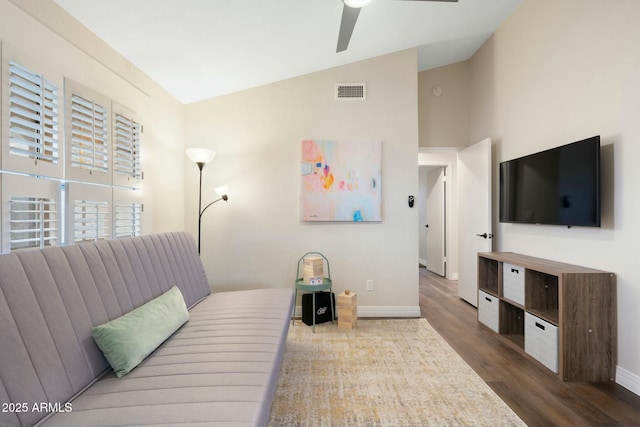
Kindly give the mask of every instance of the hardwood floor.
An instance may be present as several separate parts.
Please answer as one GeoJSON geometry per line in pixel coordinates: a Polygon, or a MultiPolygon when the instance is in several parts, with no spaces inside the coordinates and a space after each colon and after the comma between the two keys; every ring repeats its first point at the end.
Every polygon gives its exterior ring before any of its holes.
{"type": "Polygon", "coordinates": [[[528,356],[513,343],[477,323],[477,310],[457,296],[457,281],[450,281],[420,268],[420,302],[421,314],[460,355],[529,427],[543,426],[640,426],[640,397],[615,383],[569,383],[560,381],[556,376],[528,356]]]}

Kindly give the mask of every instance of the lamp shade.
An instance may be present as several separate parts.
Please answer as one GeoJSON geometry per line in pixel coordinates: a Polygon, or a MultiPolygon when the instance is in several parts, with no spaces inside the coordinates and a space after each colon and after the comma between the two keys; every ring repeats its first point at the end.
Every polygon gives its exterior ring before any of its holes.
{"type": "Polygon", "coordinates": [[[220,197],[224,196],[228,194],[228,185],[224,185],[216,188],[214,190],[220,197]]]}
{"type": "Polygon", "coordinates": [[[188,158],[195,163],[201,163],[205,164],[210,162],[214,159],[215,155],[215,151],[209,149],[203,148],[188,148],[186,151],[188,158]]]}
{"type": "Polygon", "coordinates": [[[370,3],[373,0],[343,0],[344,4],[352,8],[360,8],[370,3]]]}

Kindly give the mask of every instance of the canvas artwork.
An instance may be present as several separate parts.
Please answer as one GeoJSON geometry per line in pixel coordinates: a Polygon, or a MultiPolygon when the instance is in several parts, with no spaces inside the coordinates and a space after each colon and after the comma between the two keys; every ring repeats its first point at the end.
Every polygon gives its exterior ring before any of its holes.
{"type": "Polygon", "coordinates": [[[381,190],[382,146],[381,142],[344,142],[307,140],[302,142],[301,177],[301,221],[348,221],[352,222],[381,221],[381,190]]]}

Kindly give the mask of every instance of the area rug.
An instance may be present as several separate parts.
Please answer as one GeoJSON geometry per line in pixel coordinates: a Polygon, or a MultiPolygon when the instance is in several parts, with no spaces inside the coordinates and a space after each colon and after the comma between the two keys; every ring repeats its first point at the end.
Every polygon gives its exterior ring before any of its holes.
{"type": "Polygon", "coordinates": [[[357,327],[351,330],[339,329],[335,324],[327,323],[317,325],[315,335],[310,327],[298,321],[290,329],[283,361],[270,416],[270,426],[489,426],[525,426],[514,413],[424,319],[358,320],[357,327]]]}

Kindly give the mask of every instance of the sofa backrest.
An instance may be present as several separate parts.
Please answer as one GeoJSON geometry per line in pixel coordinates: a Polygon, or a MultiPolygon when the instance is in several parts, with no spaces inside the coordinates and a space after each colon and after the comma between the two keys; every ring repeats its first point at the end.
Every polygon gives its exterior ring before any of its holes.
{"type": "Polygon", "coordinates": [[[116,318],[160,295],[175,285],[179,287],[189,308],[211,292],[193,237],[185,231],[67,246],[17,252],[0,256],[0,401],[7,410],[0,411],[0,425],[32,425],[47,414],[32,411],[33,406],[43,403],[62,404],[84,389],[110,367],[91,336],[92,327],[116,318]]]}

